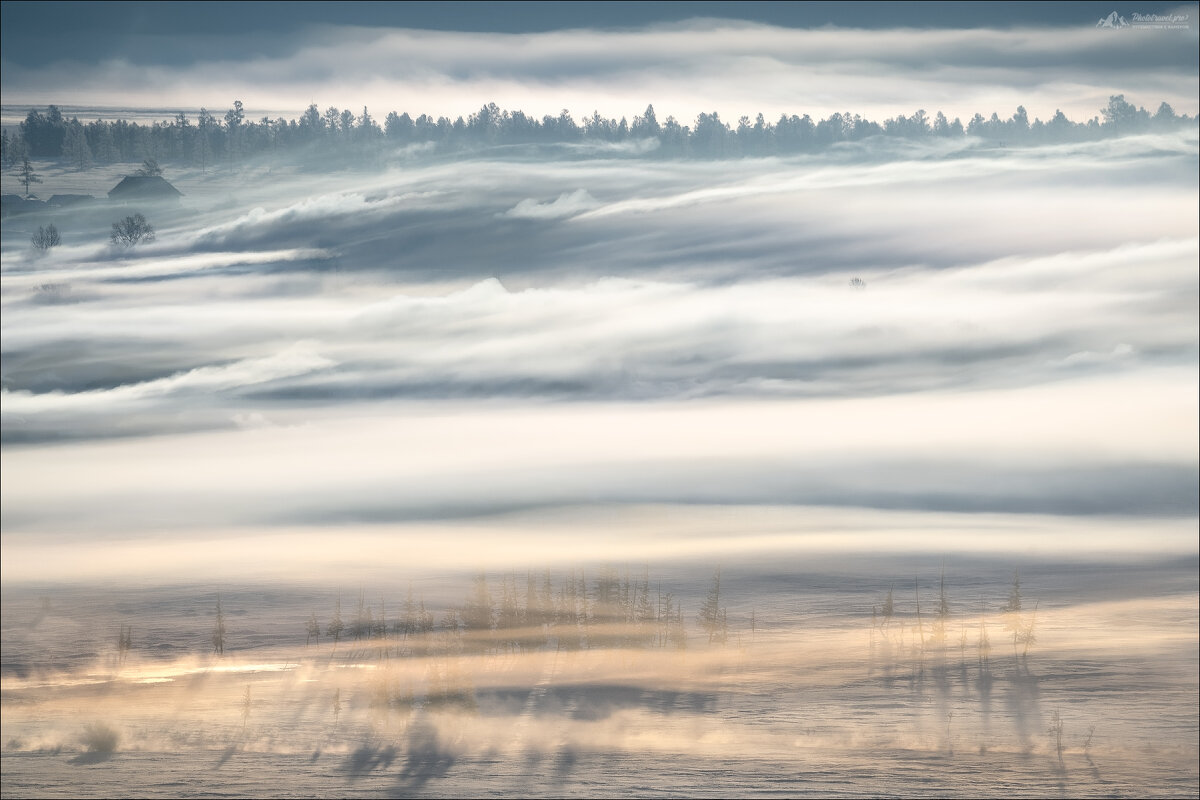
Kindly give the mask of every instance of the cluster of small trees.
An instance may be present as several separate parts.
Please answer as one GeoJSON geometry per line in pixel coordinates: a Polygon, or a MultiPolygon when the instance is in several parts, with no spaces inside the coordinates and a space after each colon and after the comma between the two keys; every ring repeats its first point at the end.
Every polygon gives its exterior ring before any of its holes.
{"type": "Polygon", "coordinates": [[[1041,143],[1079,141],[1197,124],[1196,118],[1178,114],[1164,101],[1153,114],[1115,94],[1100,114],[1083,123],[1072,122],[1059,110],[1049,121],[1032,120],[1022,105],[1009,117],[975,115],[964,124],[959,118],[950,120],[940,111],[931,117],[923,110],[877,122],[849,113],[835,113],[824,119],[785,114],[773,123],[760,114],[753,119],[743,115],[734,125],[721,119],[717,112],[699,114],[691,126],[670,116],[660,123],[652,105],[631,120],[605,118],[597,112],[577,122],[567,110],[541,118],[487,104],[466,119],[390,112],[381,125],[365,106],[360,114],[330,106],[323,113],[312,103],[298,119],[248,119],[239,100],[219,119],[203,108],[194,122],[181,112],[172,119],[147,125],[121,120],[82,123],[75,117],[67,120],[57,106],[50,105],[46,114],[31,109],[15,137],[3,132],[0,151],[6,169],[19,164],[25,157],[61,158],[80,171],[98,163],[138,161],[147,158],[208,168],[219,164],[232,168],[247,157],[261,155],[323,156],[312,162],[331,166],[396,147],[429,143],[444,152],[498,145],[657,140],[658,147],[646,151],[661,157],[724,158],[818,151],[839,143],[877,136],[911,138],[971,136],[1014,143],[1041,143]]]}
{"type": "Polygon", "coordinates": [[[53,223],[47,226],[39,226],[38,230],[34,233],[31,239],[31,243],[35,249],[43,252],[61,244],[61,237],[57,228],[53,223]]]}
{"type": "MultiPolygon", "coordinates": [[[[414,652],[427,652],[433,645],[430,634],[442,633],[441,646],[451,639],[454,648],[472,651],[526,651],[551,645],[565,649],[622,646],[666,647],[685,648],[687,640],[682,604],[673,592],[651,592],[648,573],[637,579],[606,566],[590,585],[584,572],[569,572],[555,585],[551,572],[527,573],[523,582],[511,574],[500,579],[498,599],[493,593],[485,573],[476,575],[464,603],[446,608],[439,624],[422,599],[414,598],[411,588],[395,616],[389,614],[384,598],[374,608],[360,592],[356,613],[347,620],[343,617],[340,597],[336,600],[333,613],[323,628],[315,611],[305,623],[306,644],[319,644],[322,635],[335,640],[373,641],[386,648],[392,640],[414,652]]],[[[725,642],[726,609],[713,605],[719,601],[719,587],[701,612],[701,623],[712,642],[725,642]]]]}
{"type": "MultiPolygon", "coordinates": [[[[389,615],[385,599],[380,599],[377,613],[360,591],[355,615],[348,620],[343,617],[341,599],[337,597],[332,615],[324,626],[314,611],[305,622],[306,645],[319,645],[322,636],[333,639],[335,646],[343,639],[371,642],[386,648],[394,641],[414,654],[450,649],[479,652],[518,652],[550,646],[567,649],[626,646],[687,648],[687,636],[682,605],[674,593],[657,590],[652,600],[648,571],[638,579],[604,566],[589,587],[584,571],[566,573],[555,587],[550,571],[526,574],[523,588],[513,573],[501,578],[499,604],[495,600],[485,573],[476,574],[464,603],[446,608],[439,625],[422,598],[415,598],[411,586],[396,615],[389,615]],[[430,636],[442,634],[437,647],[430,636]]],[[[943,652],[955,643],[965,653],[968,642],[968,625],[964,618],[957,641],[951,642],[952,613],[943,571],[931,616],[922,616],[919,581],[914,583],[914,612],[908,624],[913,648],[920,652],[943,652]]],[[[1014,575],[1008,598],[999,609],[1005,631],[1011,633],[1014,654],[1025,658],[1036,640],[1037,602],[1032,610],[1026,609],[1018,572],[1014,575]]],[[[722,603],[721,572],[717,568],[697,618],[710,644],[726,644],[729,633],[727,609],[722,603]]],[[[872,632],[890,642],[894,632],[902,645],[906,629],[905,620],[897,615],[894,583],[881,604],[872,606],[872,632]]],[[[227,639],[225,618],[218,595],[211,638],[214,654],[223,655],[227,639]]],[[[976,645],[982,674],[987,672],[991,645],[984,616],[981,611],[976,645]]],[[[122,625],[117,647],[122,660],[132,646],[132,630],[122,625]]]]}
{"type": "MultiPolygon", "coordinates": [[[[943,652],[950,646],[951,607],[945,586],[944,571],[939,582],[939,592],[932,616],[927,624],[921,612],[919,581],[914,583],[914,613],[915,628],[910,635],[914,647],[922,654],[928,651],[943,652]]],[[[1037,641],[1035,631],[1038,604],[1027,614],[1023,604],[1019,573],[1015,573],[1007,600],[999,609],[1005,631],[1011,633],[1014,654],[1027,657],[1030,647],[1037,641]]],[[[886,641],[890,641],[896,619],[894,583],[882,603],[872,607],[872,633],[878,632],[886,641]]],[[[990,667],[990,642],[985,617],[981,609],[976,642],[980,672],[986,676],[990,667]]],[[[964,658],[968,644],[968,628],[964,618],[956,642],[964,658]]],[[[902,643],[906,626],[902,618],[898,623],[898,640],[902,643]]]]}

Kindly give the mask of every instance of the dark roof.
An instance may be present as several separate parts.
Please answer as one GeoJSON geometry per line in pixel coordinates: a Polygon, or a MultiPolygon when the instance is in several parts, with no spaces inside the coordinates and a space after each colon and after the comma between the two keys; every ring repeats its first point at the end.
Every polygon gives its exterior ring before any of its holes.
{"type": "Polygon", "coordinates": [[[47,208],[47,204],[35,197],[26,198],[13,194],[4,194],[0,199],[0,216],[5,216],[42,211],[47,208]]]}
{"type": "Polygon", "coordinates": [[[108,192],[108,198],[115,200],[126,200],[177,199],[182,197],[182,193],[172,185],[160,176],[127,176],[118,185],[108,192]]]}
{"type": "Polygon", "coordinates": [[[95,199],[92,195],[74,194],[54,194],[47,202],[48,205],[62,207],[82,203],[93,201],[95,199]]]}

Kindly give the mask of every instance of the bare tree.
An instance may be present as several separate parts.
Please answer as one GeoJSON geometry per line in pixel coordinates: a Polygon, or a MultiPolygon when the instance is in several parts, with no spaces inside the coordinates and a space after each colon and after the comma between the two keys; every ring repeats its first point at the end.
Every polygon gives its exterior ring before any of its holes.
{"type": "Polygon", "coordinates": [[[155,238],[155,231],[142,214],[138,213],[127,217],[119,222],[113,223],[110,238],[112,245],[130,247],[143,242],[153,242],[155,238]]]}
{"type": "Polygon", "coordinates": [[[57,228],[53,223],[46,226],[39,226],[38,230],[32,236],[31,241],[35,249],[44,252],[48,251],[52,248],[61,244],[61,238],[57,228]]]}
{"type": "Polygon", "coordinates": [[[244,691],[242,701],[242,705],[243,733],[251,713],[252,702],[251,699],[251,688],[249,684],[247,684],[244,691]]]}
{"type": "MultiPolygon", "coordinates": [[[[1056,752],[1060,761],[1062,761],[1064,747],[1062,741],[1064,726],[1063,721],[1058,711],[1052,711],[1051,722],[1048,728],[1048,733],[1054,737],[1056,752]]],[[[1089,735],[1089,744],[1090,742],[1090,733],[1089,735]]]]}
{"type": "Polygon", "coordinates": [[[320,624],[314,611],[306,623],[307,638],[306,639],[306,646],[311,642],[315,640],[319,646],[320,624]]]}

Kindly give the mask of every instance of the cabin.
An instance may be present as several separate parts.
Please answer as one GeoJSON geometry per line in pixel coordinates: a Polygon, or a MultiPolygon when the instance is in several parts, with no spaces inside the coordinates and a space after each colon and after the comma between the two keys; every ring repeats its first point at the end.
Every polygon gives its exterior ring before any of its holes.
{"type": "Polygon", "coordinates": [[[95,200],[94,196],[79,194],[55,194],[47,201],[47,205],[51,207],[63,208],[84,203],[89,203],[95,200]]]}
{"type": "Polygon", "coordinates": [[[25,197],[14,194],[4,194],[0,199],[0,217],[6,218],[14,215],[46,211],[47,204],[33,196],[25,197]]]}
{"type": "Polygon", "coordinates": [[[116,186],[108,192],[109,199],[116,202],[177,201],[184,195],[161,176],[127,176],[116,186]]]}

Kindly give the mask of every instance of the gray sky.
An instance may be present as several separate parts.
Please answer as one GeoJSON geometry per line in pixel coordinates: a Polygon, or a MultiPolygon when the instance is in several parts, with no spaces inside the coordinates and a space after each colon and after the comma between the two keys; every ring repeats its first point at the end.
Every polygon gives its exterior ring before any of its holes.
{"type": "Polygon", "coordinates": [[[251,111],[296,115],[311,102],[356,109],[366,104],[378,118],[393,110],[453,116],[469,114],[488,102],[538,115],[569,109],[577,118],[597,110],[609,117],[634,116],[652,102],[662,118],[671,113],[688,123],[701,111],[718,111],[727,119],[756,114],[856,112],[875,119],[923,109],[966,117],[976,112],[1010,114],[1019,103],[1045,119],[1060,107],[1075,120],[1094,116],[1110,94],[1123,93],[1136,104],[1154,107],[1163,99],[1185,113],[1197,113],[1196,8],[1153,3],[1117,13],[1179,13],[1190,17],[1184,30],[1097,30],[1096,22],[1114,10],[1109,3],[920,4],[632,3],[569,4],[485,3],[403,4],[293,4],[282,14],[279,5],[185,3],[5,3],[3,7],[3,104],[221,109],[240,98],[251,111]]]}

